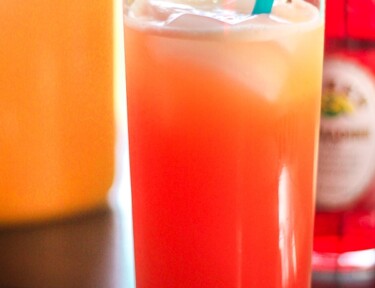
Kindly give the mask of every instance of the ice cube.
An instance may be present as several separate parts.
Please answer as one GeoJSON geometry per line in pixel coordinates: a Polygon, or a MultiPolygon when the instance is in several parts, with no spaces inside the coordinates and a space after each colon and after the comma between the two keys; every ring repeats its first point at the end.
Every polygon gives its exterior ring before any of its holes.
{"type": "Polygon", "coordinates": [[[236,82],[248,87],[250,91],[265,98],[269,101],[276,101],[278,97],[286,79],[289,75],[289,64],[290,55],[277,41],[271,41],[259,39],[260,35],[267,33],[273,33],[276,31],[262,31],[258,29],[236,30],[228,30],[224,33],[224,24],[219,20],[196,15],[189,15],[185,14],[170,23],[171,27],[175,28],[172,33],[177,33],[186,35],[178,40],[165,42],[154,39],[159,43],[150,43],[150,47],[154,47],[153,53],[158,54],[154,57],[163,58],[176,57],[176,60],[192,63],[199,65],[204,69],[208,69],[216,71],[227,77],[232,81],[236,82]],[[190,29],[178,32],[180,27],[190,27],[194,34],[189,34],[190,29]],[[192,41],[192,37],[194,37],[198,41],[192,41]],[[198,38],[197,31],[200,33],[198,38]]]}
{"type": "Polygon", "coordinates": [[[288,52],[276,43],[266,41],[268,42],[261,42],[257,43],[255,42],[249,45],[247,57],[245,51],[242,52],[243,54],[242,58],[236,59],[237,63],[236,64],[238,71],[245,71],[236,76],[253,91],[258,95],[260,95],[269,101],[273,102],[277,100],[285,82],[289,74],[290,66],[288,65],[290,57],[288,52]]]}
{"type": "Polygon", "coordinates": [[[309,22],[314,21],[319,15],[319,11],[314,6],[309,3],[302,0],[294,0],[287,3],[283,3],[282,1],[277,1],[274,6],[272,12],[272,16],[275,21],[284,22],[294,23],[309,22]]]}
{"type": "Polygon", "coordinates": [[[179,14],[166,25],[169,27],[178,28],[185,31],[187,30],[192,31],[200,31],[202,34],[206,31],[219,30],[225,23],[217,19],[208,16],[191,14],[179,14]]]}
{"type": "MultiPolygon", "coordinates": [[[[128,15],[139,18],[146,19],[153,21],[171,22],[178,17],[175,15],[191,14],[207,16],[225,21],[226,16],[232,19],[238,18],[239,19],[244,16],[250,16],[255,4],[255,0],[166,0],[133,0],[127,4],[128,10],[128,15]]],[[[178,23],[182,19],[178,19],[178,23]]],[[[206,24],[205,20],[202,24],[206,24]]]]}

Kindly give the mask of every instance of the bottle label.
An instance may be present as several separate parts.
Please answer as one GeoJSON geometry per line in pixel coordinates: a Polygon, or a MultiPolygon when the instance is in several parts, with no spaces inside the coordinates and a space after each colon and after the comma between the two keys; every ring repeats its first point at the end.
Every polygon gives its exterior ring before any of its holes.
{"type": "Polygon", "coordinates": [[[375,80],[372,74],[362,65],[351,60],[337,57],[338,58],[327,58],[324,65],[323,88],[322,99],[320,141],[318,164],[317,203],[317,208],[321,210],[341,210],[353,205],[361,198],[375,173],[375,80]]]}

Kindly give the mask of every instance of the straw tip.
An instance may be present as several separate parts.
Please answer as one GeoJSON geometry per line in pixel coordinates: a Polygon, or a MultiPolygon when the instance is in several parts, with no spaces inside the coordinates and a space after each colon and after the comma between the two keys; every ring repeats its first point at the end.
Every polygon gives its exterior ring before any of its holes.
{"type": "Polygon", "coordinates": [[[274,0],[256,0],[255,3],[254,8],[252,12],[252,15],[263,14],[270,14],[271,12],[274,0]]]}

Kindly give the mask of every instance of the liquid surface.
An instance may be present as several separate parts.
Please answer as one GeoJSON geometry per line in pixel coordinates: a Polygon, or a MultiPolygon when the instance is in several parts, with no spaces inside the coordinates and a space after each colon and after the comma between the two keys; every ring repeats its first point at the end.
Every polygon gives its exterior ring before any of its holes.
{"type": "Polygon", "coordinates": [[[228,1],[174,1],[152,0],[138,0],[129,5],[125,5],[125,22],[129,25],[135,25],[139,28],[148,29],[172,33],[182,32],[184,35],[189,34],[194,34],[194,38],[203,33],[205,37],[214,32],[221,34],[223,30],[232,32],[233,38],[233,32],[246,29],[246,33],[241,33],[241,37],[259,37],[262,39],[276,36],[278,32],[289,33],[296,30],[306,29],[306,26],[316,26],[320,16],[317,9],[311,5],[301,0],[295,0],[290,3],[285,3],[280,0],[276,0],[271,15],[251,15],[251,13],[254,3],[247,1],[236,1],[232,2],[228,1]]]}

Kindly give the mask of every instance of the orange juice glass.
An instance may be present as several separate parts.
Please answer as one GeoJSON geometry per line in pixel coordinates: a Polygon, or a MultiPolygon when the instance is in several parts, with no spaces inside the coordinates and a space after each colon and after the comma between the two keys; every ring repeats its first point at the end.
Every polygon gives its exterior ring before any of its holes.
{"type": "Polygon", "coordinates": [[[137,0],[125,4],[125,33],[126,75],[134,233],[136,288],[309,288],[318,128],[321,89],[323,38],[322,5],[316,6],[301,0],[275,1],[271,15],[251,16],[251,2],[234,6],[235,2],[137,0]]]}
{"type": "Polygon", "coordinates": [[[0,226],[51,219],[83,212],[105,204],[114,173],[114,146],[115,142],[113,64],[114,35],[113,28],[114,0],[72,1],[27,0],[3,0],[0,5],[0,17],[2,21],[0,32],[0,213],[0,226]]]}

